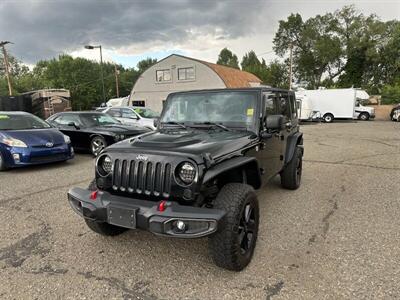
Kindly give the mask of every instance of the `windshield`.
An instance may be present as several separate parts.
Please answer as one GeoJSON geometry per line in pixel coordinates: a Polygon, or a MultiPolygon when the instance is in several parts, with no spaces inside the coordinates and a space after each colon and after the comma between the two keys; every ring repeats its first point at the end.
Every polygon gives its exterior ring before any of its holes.
{"type": "Polygon", "coordinates": [[[134,108],[134,111],[138,114],[143,118],[157,118],[161,115],[160,114],[150,109],[146,108],[134,108]]]}
{"type": "Polygon", "coordinates": [[[90,127],[95,126],[102,126],[107,125],[120,124],[120,122],[114,118],[104,113],[95,113],[91,114],[82,114],[81,117],[82,121],[90,127]]]}
{"type": "Polygon", "coordinates": [[[35,129],[39,129],[48,128],[52,127],[49,124],[37,117],[32,115],[18,114],[8,114],[0,113],[0,130],[16,130],[35,129]]]}
{"type": "Polygon", "coordinates": [[[256,118],[255,118],[257,99],[257,93],[252,91],[251,92],[237,91],[226,91],[222,92],[212,92],[179,94],[174,95],[168,99],[165,109],[161,118],[161,123],[176,122],[185,124],[210,123],[215,123],[222,124],[228,127],[240,127],[250,129],[254,127],[256,118]]]}

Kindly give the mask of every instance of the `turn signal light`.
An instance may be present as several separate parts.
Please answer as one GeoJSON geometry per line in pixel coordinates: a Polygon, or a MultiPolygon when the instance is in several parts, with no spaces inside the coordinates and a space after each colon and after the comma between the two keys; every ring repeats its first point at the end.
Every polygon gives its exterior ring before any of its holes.
{"type": "Polygon", "coordinates": [[[164,200],[160,202],[158,206],[158,211],[163,212],[164,210],[165,212],[166,206],[167,208],[166,203],[168,201],[164,200]]]}
{"type": "Polygon", "coordinates": [[[90,198],[92,200],[96,200],[97,198],[98,191],[97,190],[92,192],[91,191],[90,198]]]}

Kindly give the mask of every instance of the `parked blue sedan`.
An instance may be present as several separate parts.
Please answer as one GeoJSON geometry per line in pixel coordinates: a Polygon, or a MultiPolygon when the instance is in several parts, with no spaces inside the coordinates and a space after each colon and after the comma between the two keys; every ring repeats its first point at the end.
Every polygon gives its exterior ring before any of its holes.
{"type": "Polygon", "coordinates": [[[69,137],[65,135],[58,130],[39,118],[31,114],[24,112],[4,112],[0,111],[0,172],[9,168],[62,161],[73,159],[74,153],[69,137]]]}

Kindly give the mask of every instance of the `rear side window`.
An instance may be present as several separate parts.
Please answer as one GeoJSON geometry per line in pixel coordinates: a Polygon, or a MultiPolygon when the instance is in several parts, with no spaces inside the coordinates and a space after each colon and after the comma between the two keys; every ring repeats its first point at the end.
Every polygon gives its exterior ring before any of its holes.
{"type": "Polygon", "coordinates": [[[62,115],[53,120],[55,122],[61,125],[67,125],[73,122],[74,123],[77,125],[81,125],[82,124],[80,119],[78,115],[68,114],[66,115],[62,115]]]}
{"type": "Polygon", "coordinates": [[[295,96],[294,94],[290,94],[289,98],[290,102],[290,105],[292,118],[297,118],[297,108],[295,96]]]}
{"type": "Polygon", "coordinates": [[[279,113],[278,107],[278,103],[277,98],[275,94],[264,94],[265,98],[265,109],[266,115],[274,115],[279,113]]]}
{"type": "Polygon", "coordinates": [[[113,117],[121,117],[121,110],[119,109],[110,109],[108,112],[108,114],[112,116],[113,117]]]}

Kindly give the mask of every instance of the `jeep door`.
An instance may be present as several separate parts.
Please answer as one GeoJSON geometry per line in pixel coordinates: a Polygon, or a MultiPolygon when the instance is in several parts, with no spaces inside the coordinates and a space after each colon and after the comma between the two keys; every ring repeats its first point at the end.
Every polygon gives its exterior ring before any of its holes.
{"type": "MultiPolygon", "coordinates": [[[[258,159],[262,169],[263,182],[265,182],[277,174],[281,169],[283,164],[281,159],[283,152],[283,143],[281,139],[281,134],[279,130],[271,131],[271,137],[265,138],[260,137],[260,145],[258,151],[256,155],[258,159]]],[[[263,121],[261,126],[262,130],[266,130],[265,123],[266,116],[271,115],[275,115],[280,114],[279,97],[276,93],[264,93],[263,97],[264,101],[264,106],[263,121]]]]}
{"type": "Polygon", "coordinates": [[[280,132],[280,136],[282,143],[282,149],[281,156],[282,154],[281,168],[283,167],[286,157],[286,149],[288,137],[293,134],[294,131],[297,131],[298,124],[297,111],[295,101],[295,96],[293,92],[289,91],[290,92],[285,91],[276,93],[276,95],[279,99],[278,103],[279,107],[279,114],[283,115],[284,117],[282,130],[280,132]]]}
{"type": "Polygon", "coordinates": [[[283,143],[282,147],[283,155],[283,162],[285,162],[287,158],[286,157],[286,150],[288,138],[290,136],[294,133],[298,131],[299,124],[298,115],[297,117],[296,98],[294,92],[291,91],[283,93],[280,93],[279,98],[280,113],[284,116],[283,127],[281,134],[283,143]]]}

